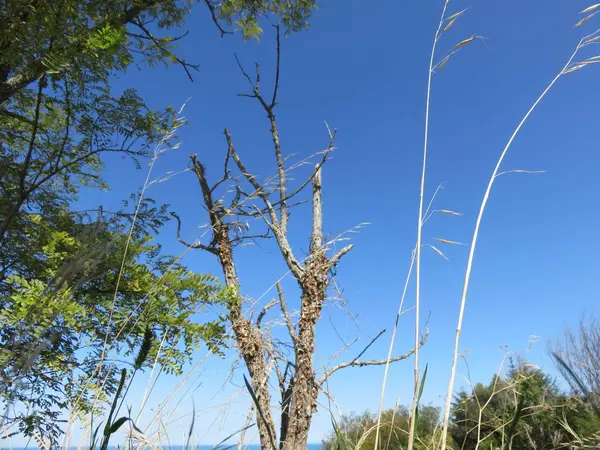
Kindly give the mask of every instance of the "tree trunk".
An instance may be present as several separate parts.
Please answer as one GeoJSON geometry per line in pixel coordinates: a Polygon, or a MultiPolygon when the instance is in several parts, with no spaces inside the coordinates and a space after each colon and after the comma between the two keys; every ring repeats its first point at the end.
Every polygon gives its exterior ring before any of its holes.
{"type": "Polygon", "coordinates": [[[328,265],[323,249],[317,249],[306,265],[304,275],[300,281],[302,292],[302,304],[295,349],[295,362],[296,370],[293,382],[289,423],[282,449],[287,450],[306,450],[308,435],[311,424],[312,417],[317,407],[318,389],[313,368],[313,359],[315,343],[315,332],[316,324],[320,317],[323,304],[325,300],[328,283],[327,269],[328,265]]]}
{"type": "Polygon", "coordinates": [[[224,220],[225,212],[220,205],[213,202],[211,190],[206,179],[203,166],[192,157],[193,167],[199,181],[205,203],[208,210],[213,234],[214,253],[218,258],[224,274],[226,286],[232,290],[232,297],[227,305],[236,343],[243,358],[249,373],[252,387],[258,403],[257,419],[261,448],[265,450],[275,450],[276,435],[274,423],[271,412],[271,400],[268,388],[268,378],[267,363],[263,349],[263,337],[261,332],[254,324],[244,317],[242,307],[243,301],[239,293],[239,280],[236,273],[233,255],[233,248],[229,232],[229,224],[224,220]]]}

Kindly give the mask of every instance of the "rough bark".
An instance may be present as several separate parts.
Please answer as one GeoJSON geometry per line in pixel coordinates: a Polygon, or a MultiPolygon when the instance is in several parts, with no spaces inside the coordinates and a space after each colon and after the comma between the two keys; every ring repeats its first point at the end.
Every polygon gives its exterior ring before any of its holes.
{"type": "Polygon", "coordinates": [[[307,262],[304,275],[300,282],[302,291],[301,304],[302,305],[295,348],[295,362],[296,370],[293,382],[293,389],[291,398],[290,417],[286,438],[281,448],[288,450],[302,450],[306,449],[308,434],[310,428],[312,416],[316,410],[317,405],[318,389],[315,379],[315,373],[313,367],[313,358],[315,343],[315,332],[316,324],[320,317],[322,308],[326,297],[326,291],[328,283],[327,270],[328,263],[323,251],[320,251],[307,262]]]}
{"type": "Polygon", "coordinates": [[[229,223],[224,220],[226,212],[223,207],[213,201],[211,190],[206,179],[203,166],[192,156],[193,169],[198,179],[202,191],[204,202],[209,212],[209,216],[213,233],[213,239],[211,245],[218,258],[223,271],[226,286],[232,290],[232,297],[228,303],[229,317],[239,351],[243,358],[249,373],[253,390],[257,399],[261,414],[257,414],[259,435],[262,449],[268,449],[275,450],[273,444],[276,438],[274,423],[271,412],[271,400],[268,388],[268,377],[267,364],[263,349],[263,337],[261,332],[244,316],[242,308],[242,299],[239,293],[239,280],[236,273],[233,255],[233,247],[230,236],[229,223]]]}

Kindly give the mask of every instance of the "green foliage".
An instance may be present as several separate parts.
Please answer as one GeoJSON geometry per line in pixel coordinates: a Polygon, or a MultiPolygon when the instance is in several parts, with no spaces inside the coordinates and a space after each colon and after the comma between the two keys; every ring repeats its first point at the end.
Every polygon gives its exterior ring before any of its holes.
{"type": "MultiPolygon", "coordinates": [[[[106,402],[118,387],[116,357],[134,360],[134,372],[155,361],[168,372],[179,373],[194,350],[203,342],[218,354],[224,328],[220,321],[199,321],[202,306],[230,301],[235,298],[210,277],[193,273],[164,253],[151,237],[167,220],[166,209],[144,200],[130,242],[127,235],[132,216],[121,211],[74,211],[72,206],[84,188],[108,188],[101,175],[106,154],[130,158],[139,168],[141,158],[153,156],[158,142],[160,152],[167,150],[180,123],[172,108],[153,112],[133,88],[115,95],[108,81],[135,63],[140,67],[176,63],[188,71],[194,67],[176,56],[177,37],[171,33],[184,24],[192,4],[175,0],[67,0],[56,2],[33,0],[7,0],[0,6],[0,233],[0,393],[3,403],[15,405],[15,413],[3,421],[4,426],[31,436],[35,432],[54,440],[59,435],[65,409],[88,412],[94,397],[106,402]],[[139,358],[134,359],[133,350],[143,344],[139,358]],[[99,389],[96,379],[107,379],[99,389]],[[99,366],[102,356],[109,358],[99,366]]],[[[277,15],[290,32],[304,28],[314,6],[313,1],[235,0],[217,3],[199,2],[210,9],[218,25],[237,23],[246,38],[260,34],[259,20],[265,15],[277,15]]]]}
{"type": "MultiPolygon", "coordinates": [[[[338,424],[334,420],[334,431],[323,443],[323,449],[328,450],[345,450],[349,449],[356,450],[374,450],[377,421],[377,415],[367,411],[361,414],[352,414],[343,416],[338,424]]],[[[380,449],[398,449],[407,447],[410,421],[410,410],[402,405],[398,410],[387,410],[382,413],[380,432],[380,449]]],[[[416,430],[417,438],[415,444],[416,449],[429,449],[437,436],[440,413],[438,408],[430,406],[420,406],[419,420],[416,424],[416,430]]]]}
{"type": "MultiPolygon", "coordinates": [[[[217,352],[224,329],[220,321],[198,322],[198,316],[205,304],[219,304],[225,300],[225,294],[221,286],[210,276],[192,273],[170,257],[162,255],[161,248],[149,238],[147,224],[160,225],[166,217],[145,202],[140,215],[140,225],[133,234],[125,260],[118,292],[115,297],[115,288],[121,267],[124,247],[128,238],[122,216],[104,221],[84,222],[80,216],[68,211],[59,212],[47,219],[33,214],[23,214],[28,220],[24,230],[30,255],[22,273],[11,268],[1,283],[0,341],[1,375],[0,381],[4,402],[28,406],[30,410],[27,416],[15,417],[23,433],[29,434],[36,428],[44,435],[58,435],[59,413],[65,408],[76,408],[82,412],[89,411],[92,399],[99,392],[83,389],[95,372],[104,350],[105,338],[112,346],[100,376],[108,376],[102,397],[115,390],[115,363],[111,362],[111,355],[134,359],[134,368],[141,369],[157,360],[167,372],[180,373],[186,361],[203,342],[217,352]],[[140,353],[134,358],[133,351],[141,345],[140,353]]],[[[0,260],[6,267],[7,263],[0,253],[0,260]]]]}
{"type": "Polygon", "coordinates": [[[525,364],[521,363],[513,367],[506,378],[494,377],[488,385],[476,384],[471,393],[460,391],[453,402],[453,413],[450,434],[456,444],[456,448],[475,449],[478,443],[480,447],[498,449],[508,448],[517,449],[537,448],[544,449],[570,449],[575,445],[573,434],[566,429],[571,426],[573,432],[583,436],[590,436],[590,430],[600,428],[600,422],[590,409],[575,398],[561,393],[554,381],[540,370],[525,364]]]}
{"type": "Polygon", "coordinates": [[[230,25],[234,24],[242,31],[244,38],[257,38],[261,35],[263,30],[260,26],[260,19],[266,15],[272,14],[279,17],[287,32],[304,30],[308,25],[308,21],[313,11],[317,7],[316,0],[227,0],[218,2],[209,0],[212,6],[218,13],[220,18],[230,25]]]}
{"type": "MultiPolygon", "coordinates": [[[[542,371],[523,362],[518,362],[512,366],[506,377],[495,376],[489,384],[476,383],[471,392],[460,391],[454,399],[450,428],[449,445],[453,448],[464,450],[487,449],[497,450],[562,449],[597,449],[600,443],[600,418],[595,413],[590,403],[576,395],[571,395],[561,392],[554,380],[542,371]]],[[[360,415],[354,414],[343,416],[339,422],[333,421],[333,431],[323,443],[325,450],[373,450],[378,416],[367,411],[360,415]]],[[[387,410],[382,413],[380,432],[380,449],[398,449],[407,448],[410,422],[410,409],[401,406],[397,411],[387,410]]],[[[439,410],[431,406],[419,406],[419,415],[416,424],[415,449],[438,449],[440,441],[439,410]]]]}

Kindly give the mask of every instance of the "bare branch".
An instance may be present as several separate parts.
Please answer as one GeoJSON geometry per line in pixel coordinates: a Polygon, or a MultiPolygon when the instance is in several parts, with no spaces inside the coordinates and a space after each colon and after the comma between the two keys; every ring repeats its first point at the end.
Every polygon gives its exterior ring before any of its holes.
{"type": "MultiPolygon", "coordinates": [[[[253,92],[257,89],[254,83],[251,78],[244,69],[237,55],[238,54],[234,54],[237,64],[240,70],[249,83],[252,88],[253,92]]],[[[244,96],[254,97],[257,95],[255,94],[251,96],[246,94],[245,94],[239,94],[237,95],[244,96]]]]}
{"type": "MultiPolygon", "coordinates": [[[[322,385],[332,374],[342,369],[349,367],[355,367],[372,366],[385,365],[388,361],[387,359],[379,360],[368,360],[362,361],[354,359],[353,361],[341,363],[330,369],[324,373],[318,381],[318,385],[322,385]]],[[[404,354],[394,357],[389,360],[390,363],[399,361],[404,360],[408,358],[414,354],[415,350],[414,348],[404,354]]],[[[421,340],[419,344],[419,348],[424,345],[428,338],[428,332],[421,340]]]]}
{"type": "Polygon", "coordinates": [[[267,239],[272,238],[267,230],[267,233],[262,234],[258,235],[244,235],[231,239],[231,241],[232,245],[236,244],[242,241],[247,240],[263,239],[267,239]]]}
{"type": "Polygon", "coordinates": [[[280,63],[281,52],[280,51],[280,31],[279,26],[275,26],[276,30],[276,40],[277,44],[276,51],[276,69],[275,80],[272,99],[268,104],[260,92],[260,67],[256,63],[256,80],[253,84],[250,77],[243,68],[239,60],[236,55],[236,60],[241,71],[252,87],[252,95],[246,94],[241,94],[241,96],[253,98],[257,99],[267,114],[271,126],[270,130],[277,162],[278,174],[278,187],[280,194],[280,215],[279,226],[283,234],[287,233],[288,216],[287,205],[287,198],[286,173],[284,165],[284,159],[282,155],[279,133],[275,115],[273,111],[276,105],[276,99],[279,85],[280,63]]]}
{"type": "Polygon", "coordinates": [[[233,34],[233,32],[225,30],[223,28],[219,22],[215,6],[209,1],[211,0],[205,0],[205,2],[211,14],[212,20],[213,22],[220,32],[222,37],[226,34],[233,34]]]}
{"type": "Polygon", "coordinates": [[[331,258],[329,262],[330,268],[334,268],[339,262],[341,258],[353,249],[354,246],[355,245],[351,244],[343,248],[331,258]]]}
{"type": "Polygon", "coordinates": [[[174,212],[170,212],[171,216],[175,218],[177,222],[177,240],[182,244],[192,249],[201,249],[209,252],[213,254],[218,254],[215,248],[210,246],[206,246],[202,244],[197,240],[193,243],[190,244],[181,238],[181,227],[182,225],[180,217],[174,212]]]}
{"type": "Polygon", "coordinates": [[[224,164],[224,173],[222,178],[214,184],[212,188],[210,189],[211,193],[215,191],[219,185],[220,185],[227,180],[231,178],[229,177],[230,171],[228,167],[228,166],[230,159],[230,151],[228,146],[224,164]]]}
{"type": "MultiPolygon", "coordinates": [[[[235,162],[242,173],[255,190],[257,195],[262,199],[264,203],[269,216],[270,221],[264,220],[273,232],[280,248],[280,250],[288,267],[296,279],[300,279],[304,270],[294,256],[285,233],[281,230],[279,221],[277,217],[276,211],[262,187],[255,178],[246,168],[236,151],[229,132],[226,128],[224,131],[228,144],[230,153],[235,162]]],[[[259,214],[266,219],[258,209],[259,214]]]]}
{"type": "Polygon", "coordinates": [[[383,330],[379,332],[375,338],[373,338],[365,348],[351,361],[351,364],[358,360],[372,345],[380,336],[386,332],[386,331],[384,328],[383,330]]]}
{"type": "Polygon", "coordinates": [[[291,339],[295,342],[297,335],[295,328],[288,310],[287,305],[282,287],[280,282],[277,282],[276,285],[278,293],[280,307],[290,335],[291,339]]]}
{"type": "Polygon", "coordinates": [[[312,206],[313,222],[310,246],[310,253],[313,254],[321,250],[323,238],[322,227],[322,193],[321,172],[321,168],[318,168],[313,179],[313,195],[312,206]]]}
{"type": "Polygon", "coordinates": [[[274,87],[273,95],[270,107],[272,110],[276,105],[276,99],[278,91],[279,84],[280,66],[280,59],[281,55],[280,50],[280,26],[275,24],[276,32],[277,52],[276,67],[276,71],[274,87]]]}
{"type": "MultiPolygon", "coordinates": [[[[333,145],[335,140],[336,130],[335,129],[331,135],[330,133],[330,140],[328,146],[323,153],[323,157],[320,162],[316,164],[313,172],[309,178],[298,188],[286,197],[284,200],[288,200],[294,197],[304,189],[307,185],[313,181],[318,172],[327,160],[329,153],[334,149],[333,145]]],[[[274,203],[273,206],[277,206],[281,203],[281,199],[280,201],[274,203]]]]}
{"type": "Polygon", "coordinates": [[[270,302],[262,308],[257,318],[256,323],[256,327],[260,328],[261,323],[268,310],[275,306],[280,302],[273,300],[270,302]]]}
{"type": "Polygon", "coordinates": [[[169,55],[172,59],[182,66],[188,77],[192,82],[194,81],[192,76],[189,69],[198,70],[199,66],[194,64],[188,63],[187,61],[183,60],[164,47],[160,40],[153,35],[145,26],[140,20],[135,19],[130,22],[139,28],[148,38],[151,41],[162,51],[169,55]]]}

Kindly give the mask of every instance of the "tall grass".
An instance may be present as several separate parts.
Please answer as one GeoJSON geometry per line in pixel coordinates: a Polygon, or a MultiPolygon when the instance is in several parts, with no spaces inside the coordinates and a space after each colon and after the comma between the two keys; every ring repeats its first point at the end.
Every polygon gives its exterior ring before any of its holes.
{"type": "Polygon", "coordinates": [[[446,398],[441,448],[445,449],[447,440],[448,428],[450,420],[451,404],[456,374],[456,370],[459,357],[459,351],[460,335],[462,331],[465,310],[474,257],[483,216],[493,187],[498,176],[502,175],[500,168],[515,139],[527,121],[540,103],[552,89],[560,78],[566,74],[584,67],[579,64],[573,65],[573,62],[581,49],[600,36],[599,30],[581,39],[563,67],[551,81],[535,101],[523,117],[513,132],[497,161],[484,193],[480,206],[472,236],[466,267],[461,298],[454,344],[453,359],[451,367],[450,378],[446,398]]]}

